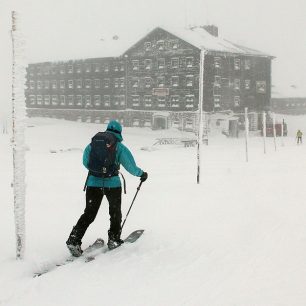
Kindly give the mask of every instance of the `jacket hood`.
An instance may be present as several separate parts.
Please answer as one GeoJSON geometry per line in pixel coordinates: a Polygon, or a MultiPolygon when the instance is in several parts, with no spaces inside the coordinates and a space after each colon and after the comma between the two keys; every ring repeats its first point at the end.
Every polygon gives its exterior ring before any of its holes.
{"type": "Polygon", "coordinates": [[[117,138],[120,142],[123,141],[122,132],[122,126],[118,121],[112,120],[108,123],[108,125],[106,131],[113,133],[117,138]]]}

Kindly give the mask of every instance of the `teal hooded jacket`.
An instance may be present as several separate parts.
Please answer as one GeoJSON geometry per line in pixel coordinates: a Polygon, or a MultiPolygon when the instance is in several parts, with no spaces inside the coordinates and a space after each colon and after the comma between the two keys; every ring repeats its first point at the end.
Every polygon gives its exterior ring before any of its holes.
{"type": "MultiPolygon", "coordinates": [[[[118,140],[116,148],[116,157],[115,162],[118,166],[122,165],[129,173],[135,176],[139,177],[143,174],[143,170],[138,167],[135,162],[133,155],[127,147],[121,143],[123,139],[121,135],[122,128],[119,122],[115,121],[110,121],[107,128],[107,131],[115,135],[118,140]]],[[[108,178],[101,178],[89,175],[86,186],[91,187],[99,187],[112,188],[121,187],[121,181],[119,176],[115,176],[108,178]]],[[[91,148],[90,144],[86,146],[83,155],[83,164],[88,170],[89,159],[91,148]]]]}

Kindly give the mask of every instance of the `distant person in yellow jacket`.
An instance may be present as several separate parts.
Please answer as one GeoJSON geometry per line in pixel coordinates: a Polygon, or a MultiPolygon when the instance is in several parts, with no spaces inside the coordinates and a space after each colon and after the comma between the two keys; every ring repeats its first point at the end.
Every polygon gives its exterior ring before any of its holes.
{"type": "Polygon", "coordinates": [[[299,130],[298,130],[296,135],[297,143],[298,144],[302,144],[302,137],[303,133],[299,130]]]}

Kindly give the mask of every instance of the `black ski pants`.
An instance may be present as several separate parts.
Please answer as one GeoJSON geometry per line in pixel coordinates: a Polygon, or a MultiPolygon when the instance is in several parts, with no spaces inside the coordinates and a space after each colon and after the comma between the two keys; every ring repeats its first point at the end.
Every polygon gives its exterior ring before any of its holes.
{"type": "Polygon", "coordinates": [[[95,220],[103,198],[105,195],[109,203],[110,227],[108,232],[109,236],[113,238],[119,239],[121,234],[121,223],[122,219],[121,206],[121,199],[122,187],[112,188],[86,187],[86,208],[73,229],[68,240],[73,244],[81,244],[81,241],[87,229],[91,223],[95,220]]]}

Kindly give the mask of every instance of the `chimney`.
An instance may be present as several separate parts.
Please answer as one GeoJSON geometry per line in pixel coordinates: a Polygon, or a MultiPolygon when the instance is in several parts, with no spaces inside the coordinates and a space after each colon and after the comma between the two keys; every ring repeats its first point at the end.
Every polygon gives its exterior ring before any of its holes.
{"type": "Polygon", "coordinates": [[[204,29],[213,36],[218,37],[218,27],[214,25],[206,25],[201,27],[204,29]]]}

